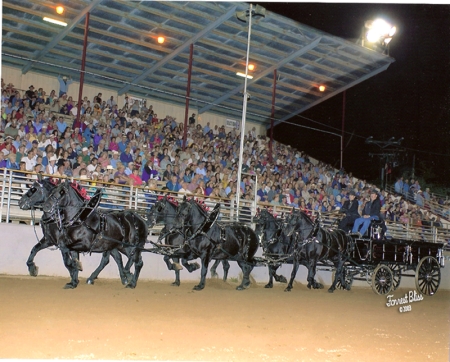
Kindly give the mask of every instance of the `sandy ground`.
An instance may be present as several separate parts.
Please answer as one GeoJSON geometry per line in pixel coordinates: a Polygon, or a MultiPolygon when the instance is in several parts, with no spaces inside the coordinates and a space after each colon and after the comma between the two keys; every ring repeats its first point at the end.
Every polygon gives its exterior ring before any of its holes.
{"type": "MultiPolygon", "coordinates": [[[[386,297],[374,294],[370,288],[353,288],[350,292],[340,291],[330,294],[325,290],[310,290],[298,282],[291,293],[283,293],[284,285],[277,284],[272,290],[265,289],[262,284],[253,283],[249,290],[236,292],[237,280],[226,282],[208,279],[206,289],[199,292],[191,290],[195,283],[185,282],[179,287],[173,287],[167,282],[140,281],[135,290],[125,289],[117,280],[98,280],[95,285],[86,285],[82,279],[76,290],[61,289],[68,279],[41,276],[33,277],[0,276],[0,358],[39,359],[76,359],[242,361],[449,361],[449,332],[450,292],[442,290],[432,297],[427,297],[422,301],[410,304],[412,312],[400,313],[397,307],[386,308],[386,297]]],[[[410,290],[400,289],[394,292],[395,297],[401,297],[410,290]]]]}

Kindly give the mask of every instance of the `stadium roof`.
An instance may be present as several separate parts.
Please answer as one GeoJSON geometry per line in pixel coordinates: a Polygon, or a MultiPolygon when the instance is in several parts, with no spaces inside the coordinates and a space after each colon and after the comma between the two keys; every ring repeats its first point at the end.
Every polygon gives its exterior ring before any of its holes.
{"type": "MultiPolygon", "coordinates": [[[[237,20],[236,12],[248,9],[249,4],[227,2],[86,0],[50,1],[3,0],[2,29],[2,61],[4,65],[22,68],[23,73],[31,71],[56,76],[63,73],[79,80],[82,54],[86,13],[90,12],[85,82],[90,85],[140,97],[185,105],[191,43],[193,46],[193,57],[190,92],[190,107],[199,109],[199,114],[208,111],[221,114],[234,119],[241,119],[244,78],[237,76],[237,72],[245,72],[248,30],[248,24],[237,20]],[[60,19],[68,23],[66,28],[42,20],[44,16],[60,19]],[[61,17],[54,12],[56,5],[65,5],[65,11],[61,17]],[[165,42],[158,45],[157,36],[165,36],[165,42]]],[[[248,80],[248,92],[251,96],[247,110],[247,120],[264,124],[270,124],[274,70],[277,71],[276,84],[275,123],[282,122],[387,69],[395,59],[268,11],[265,17],[254,17],[252,21],[250,63],[254,64],[253,79],[248,80]],[[318,91],[319,84],[326,87],[324,92],[318,91]]]]}

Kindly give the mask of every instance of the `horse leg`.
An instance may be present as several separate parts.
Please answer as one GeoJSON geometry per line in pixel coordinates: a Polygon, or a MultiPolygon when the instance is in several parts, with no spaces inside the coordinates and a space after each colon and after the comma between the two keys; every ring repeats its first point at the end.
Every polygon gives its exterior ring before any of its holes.
{"type": "Polygon", "coordinates": [[[323,285],[320,283],[316,282],[315,278],[316,270],[317,260],[313,259],[315,260],[311,260],[308,264],[308,278],[307,276],[308,283],[307,287],[310,289],[312,285],[313,289],[323,289],[323,285]]]}
{"type": "Polygon", "coordinates": [[[209,251],[205,251],[201,258],[201,264],[202,262],[201,271],[201,276],[200,283],[193,288],[195,290],[199,290],[197,291],[204,289],[205,285],[205,282],[208,269],[208,266],[211,259],[209,251]]]}
{"type": "Polygon", "coordinates": [[[213,278],[217,278],[218,276],[217,272],[216,271],[217,268],[220,263],[220,260],[215,260],[213,265],[210,270],[211,276],[213,278]]]}
{"type": "Polygon", "coordinates": [[[273,276],[275,280],[276,281],[280,283],[287,283],[287,279],[282,275],[281,274],[279,275],[276,274],[277,269],[281,266],[280,264],[276,264],[274,267],[273,272],[274,273],[273,276]]]}
{"type": "Polygon", "coordinates": [[[247,289],[250,285],[251,284],[250,279],[250,274],[253,268],[253,265],[252,265],[247,262],[242,261],[238,261],[238,264],[241,268],[243,272],[243,278],[242,283],[235,289],[240,290],[242,290],[247,289]]]}
{"type": "Polygon", "coordinates": [[[44,237],[32,248],[32,249],[26,263],[28,267],[29,275],[32,276],[36,277],[38,274],[39,267],[35,266],[34,259],[37,253],[42,250],[54,244],[50,242],[44,237]]]}
{"type": "Polygon", "coordinates": [[[132,279],[132,275],[129,271],[124,268],[123,264],[122,257],[118,249],[114,249],[110,251],[110,255],[112,256],[116,263],[118,267],[120,278],[123,285],[127,285],[128,281],[132,279]]]}
{"type": "Polygon", "coordinates": [[[67,268],[71,277],[71,282],[67,283],[64,287],[64,289],[72,289],[76,288],[79,282],[78,277],[78,268],[76,262],[71,255],[71,253],[67,248],[63,247],[61,247],[61,251],[65,267],[67,268]]]}
{"type": "Polygon", "coordinates": [[[342,286],[342,287],[347,289],[347,286],[345,280],[343,270],[344,272],[343,264],[344,266],[344,261],[339,258],[339,260],[335,265],[336,269],[335,273],[335,277],[332,284],[328,290],[329,293],[333,293],[336,288],[337,282],[340,281],[342,286]]]}
{"type": "Polygon", "coordinates": [[[291,273],[291,277],[287,286],[284,291],[286,292],[290,292],[292,290],[293,286],[293,281],[294,281],[299,267],[299,263],[297,259],[294,259],[293,264],[293,268],[291,273]]]}
{"type": "Polygon", "coordinates": [[[230,268],[230,264],[229,264],[228,260],[222,260],[222,264],[224,273],[223,280],[225,282],[227,281],[228,273],[230,268]]]}
{"type": "MultiPolygon", "coordinates": [[[[181,269],[175,265],[179,265],[179,258],[173,258],[173,262],[174,262],[171,266],[172,270],[174,270],[175,274],[175,281],[171,284],[174,286],[179,286],[180,284],[180,271],[181,269]]],[[[169,258],[168,255],[167,258],[169,258]]],[[[165,263],[168,264],[168,262],[165,263]]]]}
{"type": "Polygon", "coordinates": [[[196,270],[200,268],[200,266],[197,262],[191,263],[188,262],[188,259],[184,258],[181,258],[182,265],[187,269],[189,273],[191,273],[196,270]]]}
{"type": "Polygon", "coordinates": [[[72,251],[71,254],[73,259],[76,264],[78,271],[83,271],[83,267],[81,262],[80,259],[80,253],[75,251],[72,251]]]}
{"type": "MultiPolygon", "coordinates": [[[[94,271],[88,278],[86,281],[86,283],[91,285],[94,284],[94,280],[98,278],[99,273],[108,265],[110,260],[109,259],[110,254],[108,251],[104,251],[106,252],[103,252],[101,261],[99,265],[94,271]]],[[[119,271],[120,273],[120,268],[119,271]]]]}
{"type": "Polygon", "coordinates": [[[136,287],[140,272],[142,268],[143,264],[143,262],[141,252],[138,248],[138,247],[134,250],[134,254],[132,258],[135,266],[135,269],[133,277],[131,281],[126,286],[126,288],[130,288],[134,289],[136,287]]]}
{"type": "Polygon", "coordinates": [[[269,276],[269,280],[268,284],[265,285],[265,288],[273,288],[273,275],[275,274],[276,270],[275,266],[274,266],[270,264],[268,266],[269,276]]]}

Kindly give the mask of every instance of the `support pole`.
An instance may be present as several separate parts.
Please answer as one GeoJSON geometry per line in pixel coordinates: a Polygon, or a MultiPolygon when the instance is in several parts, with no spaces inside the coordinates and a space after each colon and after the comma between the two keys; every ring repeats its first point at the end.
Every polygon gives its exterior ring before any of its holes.
{"type": "Polygon", "coordinates": [[[189,110],[190,92],[191,78],[192,69],[193,57],[193,43],[191,43],[190,46],[190,52],[188,70],[188,77],[186,93],[186,97],[185,116],[184,122],[183,141],[183,150],[187,149],[186,148],[187,130],[188,126],[189,110]]]}
{"type": "MultiPolygon", "coordinates": [[[[80,80],[79,91],[77,109],[77,121],[80,121],[81,115],[81,107],[83,98],[83,94],[84,78],[85,72],[86,54],[88,37],[89,29],[89,22],[90,14],[88,11],[86,14],[85,21],[85,25],[83,45],[81,64],[80,80]]],[[[75,122],[73,122],[73,126],[75,126],[75,122]]]]}
{"type": "Polygon", "coordinates": [[[273,139],[274,119],[275,106],[276,92],[277,71],[278,70],[274,69],[273,82],[272,100],[271,119],[270,137],[269,148],[269,153],[270,151],[269,158],[270,162],[274,161],[273,160],[273,139]]]}
{"type": "Polygon", "coordinates": [[[341,171],[343,167],[343,163],[344,143],[344,138],[345,120],[345,116],[346,96],[346,92],[344,89],[343,94],[343,98],[342,117],[342,130],[340,150],[340,167],[341,171]]]}
{"type": "Polygon", "coordinates": [[[243,99],[243,105],[241,125],[240,142],[240,152],[239,156],[238,169],[236,191],[237,218],[239,217],[240,195],[240,188],[242,169],[242,164],[244,141],[245,130],[246,114],[248,97],[247,90],[247,79],[248,73],[249,55],[251,34],[252,14],[252,4],[250,4],[249,15],[248,39],[247,42],[246,65],[245,72],[244,88],[243,99]]]}

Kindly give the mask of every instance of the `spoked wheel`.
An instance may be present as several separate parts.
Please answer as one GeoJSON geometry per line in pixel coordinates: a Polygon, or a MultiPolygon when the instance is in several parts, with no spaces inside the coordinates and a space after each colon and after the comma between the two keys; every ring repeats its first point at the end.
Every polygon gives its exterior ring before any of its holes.
{"type": "Polygon", "coordinates": [[[392,291],[396,290],[399,286],[401,281],[401,266],[397,264],[392,264],[388,264],[387,265],[390,269],[392,271],[393,277],[393,284],[392,291]]]}
{"type": "Polygon", "coordinates": [[[441,279],[441,275],[440,266],[438,262],[435,258],[431,256],[427,256],[420,260],[416,270],[415,278],[416,286],[417,290],[423,294],[431,296],[435,294],[439,287],[441,279]]]}
{"type": "Polygon", "coordinates": [[[384,265],[378,265],[375,269],[372,275],[372,288],[375,293],[381,295],[388,294],[392,290],[393,286],[393,274],[391,270],[388,266],[384,265]]]}

